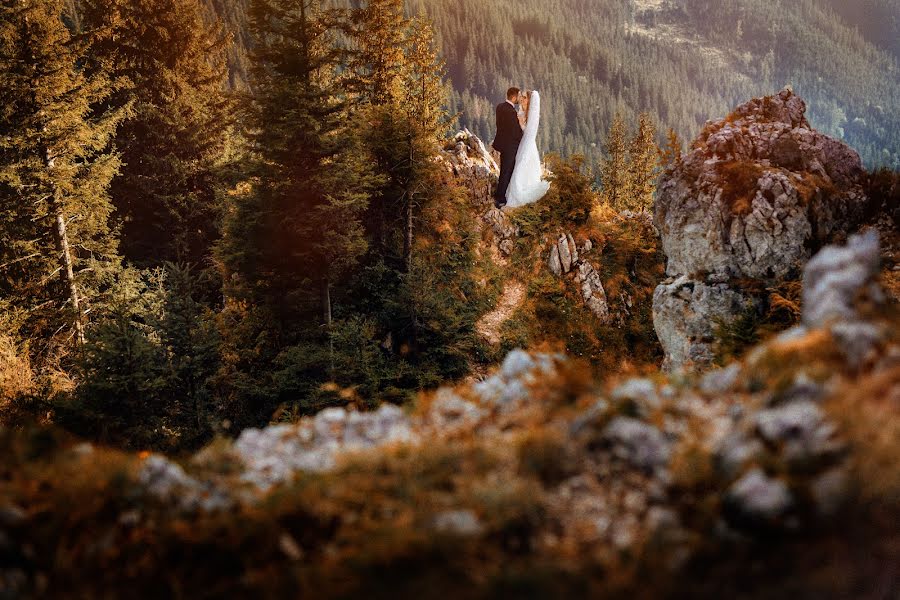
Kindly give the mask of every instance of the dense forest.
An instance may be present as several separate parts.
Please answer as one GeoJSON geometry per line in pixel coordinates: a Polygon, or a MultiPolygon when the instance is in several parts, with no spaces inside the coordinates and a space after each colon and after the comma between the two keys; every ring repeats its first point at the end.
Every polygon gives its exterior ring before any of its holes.
{"type": "Polygon", "coordinates": [[[647,224],[623,229],[608,222],[586,224],[599,178],[608,210],[646,209],[652,202],[659,165],[680,153],[679,137],[742,98],[791,78],[813,99],[812,116],[843,135],[874,161],[874,152],[896,157],[896,58],[877,34],[866,42],[869,24],[810,2],[783,8],[790,29],[776,27],[767,8],[747,0],[712,9],[697,2],[625,4],[564,0],[483,8],[468,0],[406,4],[401,0],[372,0],[366,4],[311,0],[62,0],[33,2],[3,8],[0,86],[0,314],[6,420],[36,414],[86,436],[133,446],[187,448],[245,427],[294,418],[336,404],[403,403],[419,391],[481,371],[515,346],[547,342],[607,369],[615,360],[659,361],[647,298],[662,272],[659,250],[647,224]],[[543,276],[527,280],[532,311],[510,320],[517,325],[497,348],[485,343],[476,324],[505,294],[504,275],[485,247],[469,191],[448,180],[446,167],[435,161],[453,128],[467,125],[489,139],[495,96],[511,82],[540,86],[550,98],[542,125],[542,146],[562,154],[548,159],[556,175],[551,197],[543,206],[515,217],[516,228],[534,238],[511,256],[517,270],[540,270],[543,238],[563,227],[594,227],[613,249],[605,267],[619,303],[643,302],[629,322],[603,328],[577,311],[556,280],[543,276]],[[826,83],[813,83],[824,63],[841,67],[826,83]],[[731,20],[738,24],[735,35],[721,34],[731,20]],[[656,147],[667,136],[667,154],[656,147]]]}
{"type": "Polygon", "coordinates": [[[3,6],[0,21],[0,305],[4,418],[21,409],[93,438],[140,447],[187,448],[206,441],[215,433],[291,418],[337,403],[404,400],[417,390],[462,376],[481,355],[473,323],[492,301],[493,287],[474,284],[479,272],[474,223],[457,188],[442,183],[447,170],[436,162],[449,123],[442,72],[429,22],[404,17],[401,0],[378,0],[352,10],[327,10],[315,0],[256,0],[248,5],[246,34],[254,41],[246,58],[251,92],[229,92],[230,35],[212,19],[201,0],[89,0],[74,2],[36,0],[3,6]]]}
{"type": "MultiPolygon", "coordinates": [[[[852,144],[869,167],[900,167],[900,100],[896,84],[900,54],[900,4],[895,0],[871,0],[849,3],[836,0],[730,0],[722,3],[705,0],[525,0],[485,4],[477,0],[412,0],[407,3],[410,13],[426,13],[434,22],[452,86],[449,108],[460,115],[460,123],[488,140],[493,132],[493,109],[510,83],[541,90],[546,100],[540,141],[542,149],[569,154],[580,151],[597,160],[601,153],[601,138],[618,112],[631,123],[645,110],[657,117],[662,132],[671,127],[684,139],[691,139],[711,115],[722,114],[746,98],[768,94],[789,84],[809,102],[812,126],[852,144]]],[[[239,2],[210,1],[240,42],[231,55],[232,80],[237,86],[246,83],[244,51],[239,44],[247,42],[239,2]]]]}

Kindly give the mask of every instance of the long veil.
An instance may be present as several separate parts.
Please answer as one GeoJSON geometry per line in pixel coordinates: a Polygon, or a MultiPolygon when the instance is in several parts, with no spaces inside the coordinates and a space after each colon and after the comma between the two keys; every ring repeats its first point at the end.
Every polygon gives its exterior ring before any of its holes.
{"type": "Polygon", "coordinates": [[[540,94],[536,91],[532,91],[530,98],[530,106],[527,121],[520,144],[512,177],[507,193],[507,206],[514,207],[526,205],[540,200],[547,192],[550,186],[549,182],[542,180],[543,172],[540,155],[536,143],[536,139],[540,121],[541,105],[540,94]]]}

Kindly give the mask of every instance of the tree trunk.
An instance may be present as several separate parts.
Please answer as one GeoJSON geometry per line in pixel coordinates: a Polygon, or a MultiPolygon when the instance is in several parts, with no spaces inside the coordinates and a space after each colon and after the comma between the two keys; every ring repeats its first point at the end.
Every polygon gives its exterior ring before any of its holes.
{"type": "Polygon", "coordinates": [[[412,198],[410,195],[406,208],[406,218],[404,242],[404,263],[405,273],[409,274],[412,269],[414,230],[414,211],[412,198]]]}
{"type": "Polygon", "coordinates": [[[74,274],[73,262],[67,232],[66,222],[58,189],[55,189],[51,209],[55,219],[54,238],[60,258],[61,274],[62,279],[67,288],[70,302],[74,313],[74,326],[77,344],[82,345],[85,341],[85,335],[80,306],[80,300],[74,274]]]}
{"type": "Polygon", "coordinates": [[[330,281],[328,277],[323,280],[322,291],[323,317],[325,322],[326,334],[328,337],[329,359],[329,375],[333,380],[335,371],[334,354],[334,347],[331,328],[332,328],[332,309],[330,287],[330,281]]]}

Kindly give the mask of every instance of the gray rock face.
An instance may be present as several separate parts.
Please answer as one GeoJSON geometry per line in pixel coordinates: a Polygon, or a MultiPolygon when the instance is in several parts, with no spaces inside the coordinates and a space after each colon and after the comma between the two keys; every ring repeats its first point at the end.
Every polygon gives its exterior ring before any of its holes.
{"type": "Polygon", "coordinates": [[[448,388],[443,388],[437,391],[429,411],[429,417],[433,426],[445,433],[451,433],[456,430],[471,428],[486,416],[487,412],[475,404],[464,399],[448,388]]]}
{"type": "Polygon", "coordinates": [[[208,512],[226,509],[233,505],[233,499],[225,491],[218,489],[212,482],[201,482],[188,475],[181,466],[160,455],[153,454],[145,459],[138,474],[138,482],[147,494],[160,501],[172,504],[182,510],[191,512],[201,510],[208,512]]]}
{"type": "Polygon", "coordinates": [[[496,162],[481,140],[467,129],[463,129],[453,137],[438,158],[447,168],[449,174],[465,189],[474,208],[482,213],[482,221],[492,229],[498,248],[503,255],[508,256],[513,252],[518,230],[504,213],[494,207],[493,193],[499,172],[496,162]]]}
{"type": "MultiPolygon", "coordinates": [[[[579,255],[578,247],[573,237],[569,232],[560,236],[557,241],[552,244],[548,261],[548,265],[552,273],[558,277],[562,277],[574,271],[576,282],[579,286],[582,298],[587,308],[603,323],[608,323],[611,317],[609,304],[600,275],[592,264],[579,255]]],[[[583,254],[591,251],[593,245],[588,239],[582,249],[583,254]]]]}
{"type": "Polygon", "coordinates": [[[793,505],[793,498],[785,483],[777,479],[770,478],[762,470],[757,468],[749,472],[732,485],[726,495],[726,505],[732,521],[739,525],[749,526],[763,524],[771,524],[786,515],[793,505]]]}
{"type": "Polygon", "coordinates": [[[338,455],[343,452],[369,449],[392,443],[411,442],[413,438],[410,420],[401,409],[392,405],[383,405],[376,412],[364,413],[337,408],[326,409],[311,418],[306,418],[296,425],[277,425],[264,428],[244,430],[234,445],[234,451],[245,467],[242,479],[262,490],[289,481],[299,472],[321,472],[334,469],[338,455]]]}
{"type": "Polygon", "coordinates": [[[764,445],[757,439],[748,437],[743,432],[735,431],[725,437],[714,452],[714,461],[717,469],[723,477],[730,479],[738,475],[744,467],[758,459],[764,452],[764,445]]]}
{"type": "Polygon", "coordinates": [[[877,231],[871,230],[865,234],[851,236],[845,247],[831,246],[825,248],[808,263],[804,271],[803,312],[803,323],[810,328],[827,327],[852,367],[857,368],[864,364],[884,338],[884,332],[877,325],[864,321],[857,311],[857,302],[862,295],[877,303],[884,302],[884,296],[877,282],[880,263],[880,245],[877,231]]]}
{"type": "Polygon", "coordinates": [[[715,326],[717,322],[728,322],[745,310],[748,300],[744,295],[725,284],[709,284],[698,282],[683,276],[670,283],[661,285],[655,290],[653,302],[653,317],[655,330],[665,352],[664,370],[672,370],[690,366],[707,366],[714,358],[715,326]]]}
{"type": "Polygon", "coordinates": [[[636,419],[621,416],[613,419],[607,426],[603,433],[603,439],[610,444],[613,454],[619,458],[628,462],[636,467],[647,470],[651,470],[667,466],[671,455],[671,445],[660,431],[653,426],[636,419]]]}
{"type": "Polygon", "coordinates": [[[542,378],[556,372],[555,357],[545,354],[532,355],[522,350],[513,350],[506,358],[500,370],[492,376],[474,385],[473,390],[484,405],[497,407],[502,411],[513,410],[529,400],[531,396],[530,387],[542,378]]]}
{"type": "Polygon", "coordinates": [[[739,107],[728,118],[709,124],[689,154],[662,177],[653,215],[669,260],[667,273],[672,276],[705,272],[725,272],[735,276],[762,278],[782,276],[809,257],[809,241],[823,241],[834,232],[846,231],[861,219],[865,198],[861,185],[864,172],[859,156],[848,146],[811,129],[804,116],[806,104],[788,89],[775,96],[754,100],[739,107]]]}
{"type": "Polygon", "coordinates": [[[785,459],[792,464],[805,464],[825,458],[840,451],[843,447],[834,440],[836,429],[832,423],[826,420],[824,412],[815,403],[808,401],[796,401],[777,408],[761,411],[756,417],[756,426],[762,438],[771,444],[782,446],[785,459]]]}
{"type": "Polygon", "coordinates": [[[858,320],[855,302],[860,293],[873,285],[878,274],[880,263],[880,247],[877,231],[871,230],[865,234],[851,236],[846,246],[830,246],[825,248],[809,261],[804,271],[803,310],[803,323],[812,328],[823,327],[833,321],[842,320],[858,320]]]}
{"type": "Polygon", "coordinates": [[[581,262],[578,268],[578,274],[577,279],[580,284],[582,297],[586,306],[595,316],[603,322],[607,322],[610,317],[610,310],[605,291],[599,274],[593,266],[593,265],[587,262],[581,262]]]}
{"type": "Polygon", "coordinates": [[[848,146],[811,129],[805,118],[806,103],[787,89],[776,95],[751,101],[737,108],[728,118],[709,123],[688,154],[661,177],[653,217],[668,259],[667,272],[677,282],[660,286],[654,298],[654,323],[666,353],[666,368],[703,367],[709,363],[712,323],[705,316],[728,320],[737,315],[743,304],[737,278],[767,279],[786,276],[802,266],[810,257],[810,249],[839,233],[849,232],[861,219],[866,200],[862,185],[865,173],[858,155],[848,146]],[[686,299],[684,289],[688,284],[698,291],[695,298],[686,299]],[[705,282],[688,283],[706,273],[705,282]]]}
{"type": "Polygon", "coordinates": [[[659,408],[661,404],[661,400],[655,383],[648,379],[637,378],[626,381],[613,390],[611,394],[611,399],[617,402],[629,401],[634,402],[639,410],[645,414],[652,410],[659,408]]]}

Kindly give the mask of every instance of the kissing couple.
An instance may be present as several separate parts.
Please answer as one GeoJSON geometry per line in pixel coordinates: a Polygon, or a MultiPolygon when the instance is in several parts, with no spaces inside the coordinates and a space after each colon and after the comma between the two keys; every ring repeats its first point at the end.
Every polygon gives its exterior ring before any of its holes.
{"type": "Polygon", "coordinates": [[[516,87],[510,87],[507,92],[506,101],[496,107],[496,136],[491,145],[500,155],[500,172],[499,181],[495,195],[495,206],[499,209],[505,206],[513,208],[533,203],[543,198],[549,189],[550,183],[542,178],[543,172],[541,158],[536,141],[540,117],[540,94],[536,91],[522,91],[516,87]]]}

